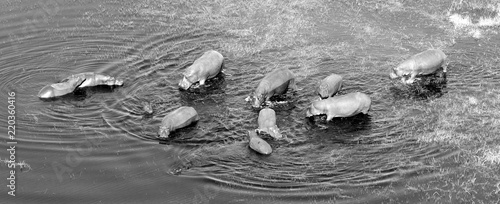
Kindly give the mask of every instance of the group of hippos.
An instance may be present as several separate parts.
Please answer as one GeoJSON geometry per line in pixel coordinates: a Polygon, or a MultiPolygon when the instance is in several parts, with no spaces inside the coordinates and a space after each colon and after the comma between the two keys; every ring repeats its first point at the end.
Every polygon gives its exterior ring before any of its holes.
{"type": "MultiPolygon", "coordinates": [[[[258,128],[254,131],[248,131],[249,141],[249,147],[259,153],[267,155],[273,153],[270,145],[257,134],[267,134],[276,139],[282,139],[283,137],[276,124],[276,114],[274,110],[268,107],[262,108],[265,103],[269,103],[271,97],[283,95],[290,89],[298,90],[295,81],[295,76],[288,68],[279,68],[270,72],[261,80],[252,96],[246,99],[252,102],[252,107],[261,108],[258,118],[258,128]]],[[[306,113],[306,117],[326,114],[326,122],[338,117],[350,117],[361,113],[367,114],[371,106],[371,98],[366,94],[358,92],[336,95],[342,87],[342,75],[332,74],[322,80],[317,88],[317,92],[320,98],[312,102],[306,113]]],[[[411,84],[420,76],[435,74],[439,68],[443,68],[443,73],[446,73],[447,62],[445,53],[438,49],[429,49],[411,57],[392,69],[389,75],[391,79],[401,78],[402,82],[406,84],[411,84]]],[[[48,85],[42,88],[38,94],[39,98],[45,99],[57,97],[71,93],[80,88],[102,85],[115,86],[122,86],[124,81],[110,76],[89,72],[69,76],[58,83],[48,85]]],[[[193,84],[205,85],[207,81],[217,76],[221,72],[224,58],[218,51],[210,50],[194,61],[185,71],[178,85],[180,89],[187,90],[194,88],[193,84]]],[[[164,116],[158,132],[158,138],[168,138],[171,132],[191,125],[199,120],[199,115],[193,107],[181,106],[164,116]]]]}

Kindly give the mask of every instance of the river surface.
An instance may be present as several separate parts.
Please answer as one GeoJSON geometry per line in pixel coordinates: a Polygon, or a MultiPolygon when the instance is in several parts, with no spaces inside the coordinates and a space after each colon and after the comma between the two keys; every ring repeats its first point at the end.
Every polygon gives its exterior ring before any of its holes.
{"type": "MultiPolygon", "coordinates": [[[[488,32],[467,36],[451,32],[453,25],[447,19],[420,12],[418,5],[410,3],[359,5],[355,2],[319,2],[324,5],[260,5],[244,4],[261,10],[252,11],[232,5],[222,8],[214,2],[199,8],[199,2],[88,0],[82,1],[60,0],[38,1],[4,0],[0,2],[0,70],[2,141],[0,158],[4,160],[8,157],[7,133],[8,93],[15,92],[16,162],[24,161],[30,168],[16,169],[16,197],[8,196],[5,178],[9,177],[7,164],[1,167],[1,200],[10,203],[285,203],[338,202],[343,203],[422,202],[423,192],[408,190],[408,186],[428,183],[444,175],[435,166],[451,165],[459,150],[442,145],[422,142],[407,134],[397,111],[408,107],[424,105],[431,100],[455,92],[473,92],[477,85],[499,86],[499,69],[469,69],[498,56],[499,36],[488,32]],[[290,141],[266,139],[274,149],[270,156],[259,155],[248,148],[247,131],[257,128],[258,110],[253,110],[244,99],[253,92],[265,73],[280,67],[288,67],[297,77],[298,90],[287,94],[292,107],[277,109],[277,125],[290,141]],[[334,120],[328,123],[305,119],[305,110],[316,97],[317,82],[331,73],[341,74],[345,80],[341,94],[359,91],[371,96],[372,106],[368,115],[334,120]],[[414,97],[388,78],[389,69],[407,57],[429,48],[440,48],[449,56],[450,63],[446,84],[414,97]],[[209,49],[217,50],[225,56],[222,76],[211,82],[212,87],[196,92],[180,91],[177,86],[184,69],[209,49]],[[97,72],[124,79],[124,86],[90,88],[53,100],[40,100],[36,94],[44,86],[81,72],[97,72]],[[156,137],[161,120],[167,113],[183,105],[195,107],[201,120],[195,125],[174,133],[171,139],[159,142],[156,137]],[[143,103],[151,103],[153,114],[145,114],[143,103]]],[[[438,117],[415,109],[408,117],[438,117]]],[[[427,122],[421,122],[410,128],[425,126],[427,122]]]]}

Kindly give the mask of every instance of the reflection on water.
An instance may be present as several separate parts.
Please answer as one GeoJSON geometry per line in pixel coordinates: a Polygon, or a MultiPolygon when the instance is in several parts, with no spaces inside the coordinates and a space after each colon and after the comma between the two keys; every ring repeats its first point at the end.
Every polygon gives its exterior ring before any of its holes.
{"type": "MultiPolygon", "coordinates": [[[[36,3],[6,1],[1,3],[0,56],[1,92],[15,91],[17,96],[16,120],[19,161],[26,161],[33,170],[18,172],[19,193],[21,202],[135,202],[147,200],[153,202],[248,202],[256,199],[303,202],[343,200],[354,202],[382,201],[388,197],[399,197],[410,194],[409,202],[419,196],[418,192],[404,190],[408,184],[421,184],[452,172],[440,172],[436,165],[453,166],[451,161],[459,152],[451,148],[417,141],[402,123],[402,117],[416,118],[411,128],[425,128],[437,116],[417,110],[400,113],[416,106],[425,106],[429,99],[441,98],[450,92],[469,90],[480,84],[498,85],[499,76],[498,70],[486,68],[495,63],[486,59],[499,54],[494,45],[483,44],[480,54],[473,42],[457,40],[451,47],[451,35],[424,16],[400,22],[403,4],[370,6],[318,1],[314,3],[292,5],[277,3],[259,11],[243,8],[217,8],[217,4],[201,7],[191,14],[192,6],[164,1],[118,2],[109,0],[78,2],[51,1],[36,3]],[[290,102],[285,104],[276,103],[277,125],[290,141],[266,139],[274,149],[270,156],[259,155],[248,148],[247,130],[257,129],[258,112],[245,101],[266,73],[279,67],[287,67],[297,75],[298,89],[277,100],[290,102]],[[305,110],[316,97],[317,82],[331,73],[341,74],[345,80],[340,95],[357,91],[369,94],[373,102],[371,112],[350,118],[336,118],[329,122],[324,122],[324,115],[306,119],[305,110]],[[446,77],[425,78],[413,85],[406,86],[388,79],[387,71],[403,59],[430,46],[442,47],[452,62],[446,77]],[[83,89],[53,100],[40,100],[36,96],[40,88],[73,74],[90,71],[102,73],[124,79],[123,87],[96,87],[83,89]],[[223,72],[206,86],[182,92],[177,86],[183,70],[208,49],[219,50],[225,57],[223,72]],[[197,123],[174,133],[172,138],[162,141],[156,139],[161,118],[180,106],[193,106],[201,117],[197,123]],[[404,28],[391,22],[410,24],[418,19],[432,22],[426,27],[404,28]],[[238,18],[246,15],[243,27],[234,24],[238,18]],[[271,9],[284,9],[280,15],[271,9]]],[[[1,123],[7,124],[5,117],[0,117],[1,123]]],[[[4,99],[0,107],[8,107],[4,99]]]]}

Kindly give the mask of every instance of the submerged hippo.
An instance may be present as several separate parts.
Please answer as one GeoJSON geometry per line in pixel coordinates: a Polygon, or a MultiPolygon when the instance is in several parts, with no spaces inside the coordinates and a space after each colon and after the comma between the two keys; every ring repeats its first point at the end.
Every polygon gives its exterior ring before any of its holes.
{"type": "Polygon", "coordinates": [[[319,86],[317,91],[320,97],[323,99],[330,97],[334,95],[339,91],[340,91],[342,84],[342,76],[335,74],[331,74],[320,82],[319,86]]]}
{"type": "Polygon", "coordinates": [[[92,86],[103,85],[114,85],[119,86],[123,85],[123,80],[117,79],[113,77],[101,74],[97,74],[92,72],[81,73],[72,75],[62,80],[61,82],[49,85],[47,85],[40,90],[37,97],[45,99],[62,96],[72,92],[78,88],[88,87],[92,86]]]}
{"type": "Polygon", "coordinates": [[[272,153],[272,149],[270,145],[265,141],[258,136],[255,131],[248,131],[249,141],[249,147],[253,150],[261,154],[267,155],[272,153]]]}
{"type": "Polygon", "coordinates": [[[199,117],[196,110],[192,107],[183,106],[167,114],[163,119],[161,125],[159,129],[159,138],[168,138],[170,133],[171,132],[176,130],[187,126],[199,120],[199,117]]]}
{"type": "Polygon", "coordinates": [[[253,107],[257,108],[261,107],[262,103],[269,100],[272,96],[277,95],[285,94],[289,88],[296,89],[295,78],[294,74],[287,68],[280,68],[274,70],[266,75],[260,82],[257,88],[254,93],[253,100],[254,102],[253,107]]]}
{"type": "Polygon", "coordinates": [[[179,83],[179,87],[185,90],[190,89],[191,85],[197,82],[201,85],[205,84],[206,80],[214,77],[218,75],[222,69],[223,57],[218,51],[211,50],[204,53],[200,58],[196,59],[192,65],[187,68],[183,74],[184,75],[183,79],[179,83]]]}
{"type": "Polygon", "coordinates": [[[265,108],[261,110],[260,109],[258,120],[259,127],[256,131],[261,132],[259,131],[265,132],[269,134],[274,138],[276,139],[280,139],[282,138],[282,134],[280,133],[278,128],[276,124],[276,115],[274,110],[269,108],[265,108]]]}
{"type": "Polygon", "coordinates": [[[443,72],[446,73],[447,64],[446,63],[447,56],[440,50],[436,49],[430,49],[423,52],[417,54],[404,61],[391,71],[390,76],[391,79],[395,79],[401,77],[403,82],[409,84],[413,83],[417,76],[425,75],[429,75],[434,73],[441,67],[443,67],[443,72]],[[405,81],[405,76],[410,75],[409,79],[405,81]]]}
{"type": "Polygon", "coordinates": [[[306,117],[310,117],[314,115],[327,114],[327,121],[331,120],[335,117],[348,117],[356,115],[360,113],[367,114],[370,109],[371,105],[371,100],[369,96],[363,93],[357,92],[339,96],[335,96],[330,98],[313,102],[309,108],[306,113],[306,117]]]}

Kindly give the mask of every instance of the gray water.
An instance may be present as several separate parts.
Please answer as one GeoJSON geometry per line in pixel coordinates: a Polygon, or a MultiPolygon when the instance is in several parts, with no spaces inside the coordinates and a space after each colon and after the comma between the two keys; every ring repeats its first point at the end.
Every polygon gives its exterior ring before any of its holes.
{"type": "MultiPolygon", "coordinates": [[[[498,69],[468,69],[498,55],[499,35],[489,34],[481,41],[472,37],[454,36],[431,18],[410,10],[392,13],[361,9],[353,3],[328,2],[317,10],[305,10],[303,14],[277,10],[278,19],[263,18],[274,10],[259,10],[244,24],[199,13],[189,16],[191,2],[173,3],[166,1],[93,1],[7,1],[0,2],[0,70],[2,141],[2,149],[7,149],[7,92],[16,92],[16,159],[30,164],[30,169],[17,169],[16,197],[9,196],[3,179],[0,198],[9,203],[192,203],[344,202],[348,203],[389,202],[421,202],[426,193],[419,191],[404,191],[408,185],[424,184],[454,172],[441,173],[434,165],[451,166],[458,150],[444,145],[420,142],[407,135],[397,110],[427,104],[429,99],[445,97],[447,93],[474,91],[480,85],[496,87],[500,79],[498,69]],[[292,142],[268,140],[274,151],[270,156],[259,155],[248,148],[247,131],[257,128],[257,112],[244,99],[251,94],[264,74],[278,67],[287,67],[297,75],[299,90],[289,94],[294,107],[277,110],[277,125],[292,142]],[[446,86],[417,97],[397,88],[398,84],[389,80],[387,73],[390,68],[411,55],[431,47],[442,48],[451,61],[446,86]],[[357,91],[369,94],[373,102],[369,115],[345,119],[336,119],[329,123],[313,122],[305,117],[305,110],[315,97],[316,83],[330,73],[341,74],[344,78],[343,94],[357,91]],[[183,92],[176,87],[183,70],[208,49],[219,50],[225,57],[222,78],[217,80],[212,88],[196,93],[183,92]],[[43,101],[35,96],[43,86],[80,72],[98,72],[124,79],[124,87],[87,89],[55,100],[43,101]],[[182,105],[193,106],[202,118],[197,124],[177,132],[167,141],[156,140],[156,134],[163,116],[182,105]],[[141,107],[143,102],[152,103],[153,115],[147,115],[141,107]]],[[[415,110],[409,117],[426,117],[430,114],[415,110]]],[[[222,12],[212,5],[206,4],[208,13],[222,12]]],[[[8,178],[6,165],[2,167],[1,177],[8,178]]],[[[2,151],[1,159],[8,157],[8,151],[2,151]]],[[[414,128],[427,125],[418,122],[414,128]]]]}

